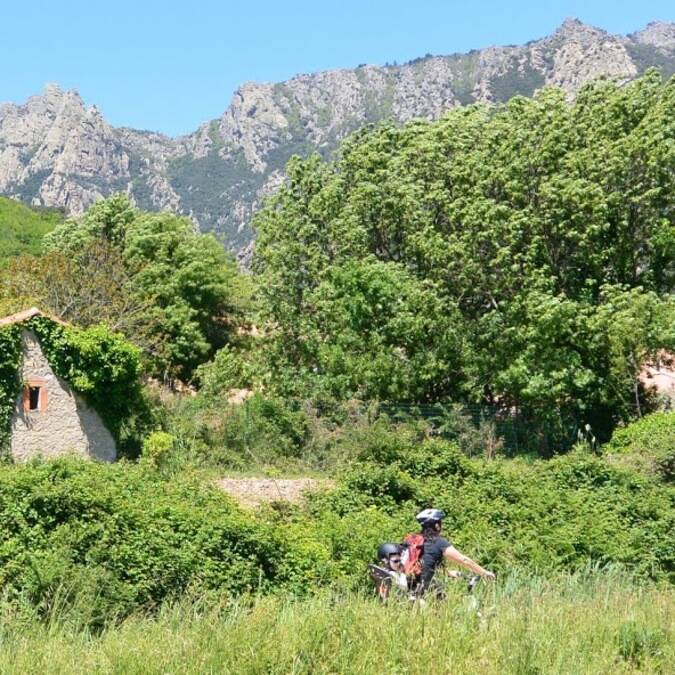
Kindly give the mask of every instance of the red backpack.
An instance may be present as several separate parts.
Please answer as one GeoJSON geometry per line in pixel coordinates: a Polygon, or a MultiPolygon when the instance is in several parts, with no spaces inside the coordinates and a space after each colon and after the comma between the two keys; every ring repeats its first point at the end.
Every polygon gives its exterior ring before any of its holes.
{"type": "Polygon", "coordinates": [[[405,536],[403,543],[406,548],[402,556],[403,569],[405,574],[411,576],[416,576],[420,574],[422,570],[421,559],[424,547],[424,539],[422,534],[409,534],[405,536]]]}

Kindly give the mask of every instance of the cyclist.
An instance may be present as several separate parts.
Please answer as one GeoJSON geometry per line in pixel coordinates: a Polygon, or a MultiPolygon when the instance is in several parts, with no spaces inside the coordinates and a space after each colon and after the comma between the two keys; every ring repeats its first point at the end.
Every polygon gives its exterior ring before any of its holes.
{"type": "Polygon", "coordinates": [[[455,548],[447,539],[441,536],[442,522],[445,516],[444,512],[438,509],[428,508],[417,514],[416,519],[420,525],[423,542],[419,560],[419,571],[413,580],[413,587],[417,595],[421,596],[428,590],[434,588],[433,579],[436,570],[444,560],[457,564],[488,580],[495,580],[495,573],[485,569],[455,548]]]}

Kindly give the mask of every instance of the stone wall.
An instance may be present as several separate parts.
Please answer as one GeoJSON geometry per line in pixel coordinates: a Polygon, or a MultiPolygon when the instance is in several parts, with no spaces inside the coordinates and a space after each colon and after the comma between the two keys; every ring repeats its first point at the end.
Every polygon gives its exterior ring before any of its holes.
{"type": "Polygon", "coordinates": [[[46,410],[24,411],[23,394],[18,397],[12,421],[11,453],[15,460],[23,461],[38,457],[51,457],[71,453],[106,461],[114,461],[116,457],[116,448],[114,440],[96,412],[92,409],[64,382],[55,375],[42,351],[34,334],[25,330],[22,334],[23,348],[23,359],[20,375],[22,383],[38,379],[43,381],[47,396],[46,410]]]}

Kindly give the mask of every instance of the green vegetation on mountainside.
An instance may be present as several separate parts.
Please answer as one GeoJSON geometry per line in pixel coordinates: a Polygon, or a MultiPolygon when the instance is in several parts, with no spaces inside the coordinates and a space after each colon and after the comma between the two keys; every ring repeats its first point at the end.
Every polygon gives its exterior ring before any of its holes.
{"type": "Polygon", "coordinates": [[[639,73],[642,74],[650,68],[657,68],[666,80],[675,75],[675,59],[668,56],[651,44],[631,43],[626,48],[629,54],[635,63],[639,73]]]}
{"type": "MultiPolygon", "coordinates": [[[[316,151],[325,158],[334,158],[345,136],[367,124],[378,124],[385,120],[396,120],[397,108],[394,104],[398,84],[404,76],[400,66],[393,65],[378,69],[376,79],[361,66],[353,70],[353,74],[363,91],[357,94],[360,98],[359,109],[348,114],[305,99],[298,104],[298,93],[287,83],[276,83],[273,88],[270,104],[277,106],[288,126],[281,126],[269,149],[260,153],[265,166],[261,171],[255,169],[244,160],[240,149],[232,148],[229,156],[220,156],[222,142],[214,135],[215,142],[205,157],[180,157],[170,162],[167,175],[172,187],[180,197],[183,212],[195,214],[203,230],[216,232],[232,251],[250,244],[253,233],[248,225],[260,196],[259,192],[272,174],[282,170],[293,154],[306,158],[316,151]],[[318,144],[313,137],[318,127],[322,143],[318,144]],[[241,213],[245,214],[246,226],[242,227],[241,213]]],[[[538,59],[508,56],[498,69],[499,74],[487,74],[481,62],[482,51],[473,51],[466,54],[455,54],[443,57],[428,55],[411,61],[407,66],[414,66],[414,77],[417,85],[432,72],[431,61],[441,58],[447,65],[449,78],[447,89],[444,82],[425,82],[432,96],[456,98],[462,106],[476,103],[476,92],[487,86],[494,103],[505,103],[517,96],[532,96],[546,85],[547,75],[538,59]]],[[[675,59],[652,45],[630,41],[625,45],[641,76],[650,68],[657,68],[667,81],[675,71],[675,59]]],[[[540,56],[549,68],[553,68],[556,50],[563,45],[551,42],[542,49],[540,56]]],[[[147,186],[139,183],[134,192],[139,189],[140,205],[146,207],[147,186]]],[[[420,104],[417,115],[427,118],[434,107],[420,104]]]]}
{"type": "Polygon", "coordinates": [[[41,252],[42,238],[63,220],[62,215],[54,210],[34,210],[12,199],[0,197],[0,266],[5,265],[7,258],[30,254],[35,255],[41,252]]]}

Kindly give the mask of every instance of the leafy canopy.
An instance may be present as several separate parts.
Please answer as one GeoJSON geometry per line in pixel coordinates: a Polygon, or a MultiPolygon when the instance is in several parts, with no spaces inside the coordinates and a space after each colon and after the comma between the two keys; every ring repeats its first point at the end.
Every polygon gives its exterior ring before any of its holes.
{"type": "Polygon", "coordinates": [[[235,265],[215,237],[196,233],[190,221],[167,213],[151,214],[138,211],[123,193],[95,203],[80,219],[63,222],[44,238],[45,256],[21,258],[12,264],[3,277],[2,297],[24,307],[35,304],[85,328],[103,321],[132,340],[142,348],[149,371],[164,378],[189,378],[196,367],[227,342],[240,310],[237,305],[243,293],[235,265]]]}
{"type": "Polygon", "coordinates": [[[359,132],[346,141],[336,162],[294,158],[287,167],[288,181],[258,214],[254,266],[263,319],[269,327],[266,355],[270,382],[285,391],[328,389],[339,396],[418,401],[458,398],[568,414],[593,424],[603,436],[645,396],[634,385],[641,361],[652,349],[674,346],[675,216],[672,206],[675,178],[675,79],[665,84],[654,70],[626,87],[603,81],[584,88],[571,105],[560,90],[546,89],[535,99],[516,97],[504,106],[456,108],[437,122],[413,122],[401,128],[386,124],[359,132]]]}

